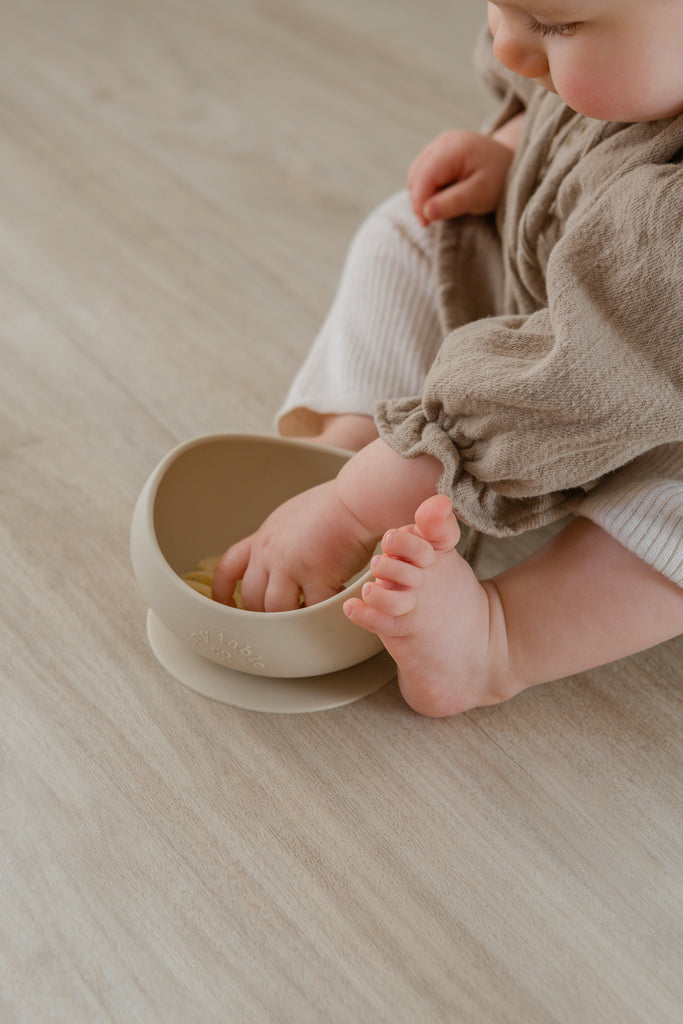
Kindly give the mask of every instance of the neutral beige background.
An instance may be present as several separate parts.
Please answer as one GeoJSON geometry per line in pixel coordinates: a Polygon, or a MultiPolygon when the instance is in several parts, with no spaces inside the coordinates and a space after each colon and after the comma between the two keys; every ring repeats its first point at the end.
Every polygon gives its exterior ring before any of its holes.
{"type": "MultiPolygon", "coordinates": [[[[0,9],[0,416],[2,758],[0,768],[0,1018],[4,1024],[47,1022],[287,1022],[667,1024],[681,1018],[680,640],[631,660],[528,692],[503,706],[444,721],[422,720],[405,707],[393,682],[359,704],[308,716],[270,716],[240,711],[198,697],[169,678],[150,653],[127,551],[134,498],[154,464],[175,443],[202,432],[242,430],[264,432],[330,301],[349,236],[364,213],[401,183],[410,158],[433,133],[453,123],[475,127],[487,108],[470,70],[470,47],[484,9],[478,0],[1,0],[0,9]]],[[[494,571],[538,543],[536,538],[486,548],[484,571],[494,571]]]]}

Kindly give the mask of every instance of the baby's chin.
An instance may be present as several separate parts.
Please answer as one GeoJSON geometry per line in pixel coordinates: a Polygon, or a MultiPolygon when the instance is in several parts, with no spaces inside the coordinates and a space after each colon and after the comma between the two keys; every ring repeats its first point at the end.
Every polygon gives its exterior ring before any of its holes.
{"type": "Polygon", "coordinates": [[[548,91],[557,94],[557,90],[555,87],[550,73],[546,73],[546,74],[533,80],[543,88],[548,91]]]}

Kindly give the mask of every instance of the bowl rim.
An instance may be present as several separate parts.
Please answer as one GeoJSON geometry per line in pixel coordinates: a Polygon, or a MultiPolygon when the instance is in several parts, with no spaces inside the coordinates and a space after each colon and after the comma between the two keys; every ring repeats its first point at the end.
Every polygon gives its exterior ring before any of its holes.
{"type": "MultiPolygon", "coordinates": [[[[169,585],[175,588],[188,599],[200,602],[200,606],[210,606],[216,614],[222,614],[218,609],[224,609],[230,616],[245,620],[266,615],[281,622],[292,616],[297,616],[300,622],[302,617],[343,603],[345,593],[350,587],[345,587],[336,594],[316,604],[283,611],[263,612],[242,609],[221,603],[200,593],[187,584],[171,566],[164,555],[157,538],[154,522],[154,513],[156,497],[163,478],[177,458],[185,452],[206,443],[231,439],[242,441],[259,441],[272,443],[284,447],[299,447],[341,455],[349,459],[353,454],[350,450],[327,445],[314,444],[303,439],[282,437],[275,435],[252,433],[247,434],[224,432],[198,435],[176,445],[158,462],[148,478],[145,515],[154,552],[163,567],[162,572],[169,578],[169,585]]],[[[372,572],[368,569],[351,584],[354,588],[371,577],[372,572]]]]}

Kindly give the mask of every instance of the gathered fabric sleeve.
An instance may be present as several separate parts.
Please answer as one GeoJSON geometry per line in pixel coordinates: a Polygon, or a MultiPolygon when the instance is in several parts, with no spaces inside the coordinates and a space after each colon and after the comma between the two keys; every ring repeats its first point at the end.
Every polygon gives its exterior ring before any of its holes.
{"type": "Polygon", "coordinates": [[[683,444],[662,445],[612,474],[597,486],[577,507],[577,514],[588,518],[603,529],[626,548],[683,589],[683,444]]]}
{"type": "Polygon", "coordinates": [[[619,175],[611,187],[577,202],[560,240],[551,248],[546,269],[546,305],[532,312],[489,317],[458,327],[446,337],[420,396],[379,403],[374,412],[381,438],[404,457],[433,454],[443,465],[438,490],[449,495],[460,518],[483,533],[506,537],[554,521],[575,510],[601,478],[659,446],[683,441],[683,290],[680,286],[683,236],[680,168],[674,164],[641,166],[619,175]]]}

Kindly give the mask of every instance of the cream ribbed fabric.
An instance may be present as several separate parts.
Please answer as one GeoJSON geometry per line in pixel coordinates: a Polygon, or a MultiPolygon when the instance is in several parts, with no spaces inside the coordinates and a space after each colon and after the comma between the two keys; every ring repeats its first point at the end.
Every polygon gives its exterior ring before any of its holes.
{"type": "Polygon", "coordinates": [[[683,445],[671,444],[662,447],[638,459],[609,478],[587,496],[577,509],[577,513],[593,521],[626,547],[683,588],[683,445]]]}
{"type": "Polygon", "coordinates": [[[350,246],[337,293],[329,313],[276,418],[276,428],[284,435],[314,435],[320,431],[320,413],[358,413],[370,415],[378,397],[398,397],[419,392],[443,338],[435,302],[433,267],[437,230],[434,226],[423,228],[413,214],[406,192],[401,192],[380,205],[360,227],[350,246]]]}

